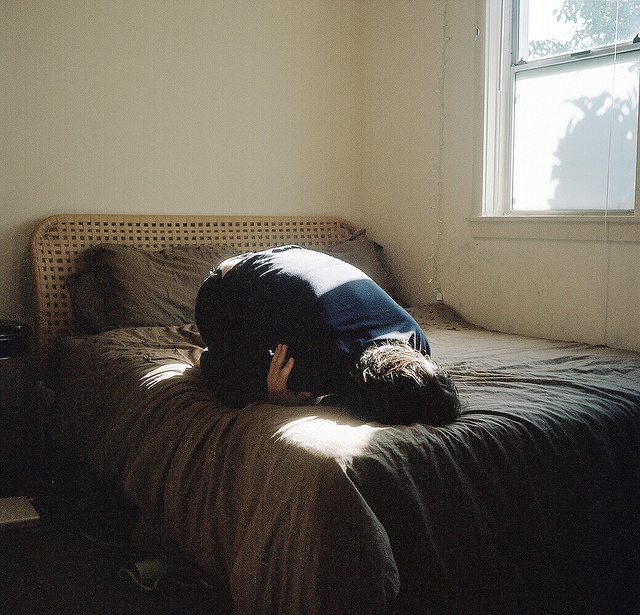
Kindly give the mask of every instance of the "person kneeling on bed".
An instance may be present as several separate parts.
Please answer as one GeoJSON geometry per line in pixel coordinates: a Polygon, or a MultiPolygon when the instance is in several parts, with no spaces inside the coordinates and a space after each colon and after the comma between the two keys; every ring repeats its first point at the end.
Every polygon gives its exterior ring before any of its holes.
{"type": "Polygon", "coordinates": [[[238,408],[254,401],[264,401],[284,405],[304,405],[318,402],[346,406],[357,419],[385,424],[427,423],[433,425],[446,425],[460,414],[460,404],[455,383],[431,357],[429,343],[417,322],[379,286],[359,269],[343,261],[320,252],[291,245],[241,255],[222,262],[202,284],[196,300],[196,323],[206,348],[200,359],[202,372],[223,403],[238,408]]]}

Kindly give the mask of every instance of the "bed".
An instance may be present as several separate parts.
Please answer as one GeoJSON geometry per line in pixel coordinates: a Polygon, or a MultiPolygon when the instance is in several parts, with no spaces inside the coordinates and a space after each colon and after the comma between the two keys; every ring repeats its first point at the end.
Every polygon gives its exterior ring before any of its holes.
{"type": "Polygon", "coordinates": [[[291,243],[326,251],[360,266],[398,299],[402,298],[385,264],[382,249],[350,221],[331,217],[239,217],[63,215],[45,219],[34,231],[30,249],[35,292],[37,356],[41,379],[54,401],[46,419],[60,474],[73,479],[74,497],[124,502],[121,521],[135,542],[190,563],[231,601],[234,614],[412,613],[416,614],[569,613],[640,613],[640,355],[606,348],[506,335],[475,327],[443,304],[407,307],[427,333],[434,357],[457,381],[463,407],[462,417],[446,427],[358,424],[339,406],[282,407],[256,402],[240,410],[223,407],[204,383],[197,362],[203,347],[189,307],[190,294],[215,259],[231,254],[291,243]]]}

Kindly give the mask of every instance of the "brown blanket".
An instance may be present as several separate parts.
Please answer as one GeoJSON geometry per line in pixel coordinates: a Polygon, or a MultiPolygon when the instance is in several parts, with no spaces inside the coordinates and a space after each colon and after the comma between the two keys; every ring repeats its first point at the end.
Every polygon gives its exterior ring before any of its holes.
{"type": "Polygon", "coordinates": [[[141,512],[136,538],[184,554],[204,569],[214,583],[229,589],[237,613],[383,613],[387,612],[436,613],[622,612],[637,606],[640,496],[640,358],[636,355],[587,346],[495,334],[469,326],[441,305],[412,311],[428,336],[435,357],[458,381],[464,411],[462,418],[448,427],[384,427],[353,422],[339,407],[284,408],[258,402],[238,411],[222,407],[203,383],[197,364],[201,341],[194,327],[130,328],[63,340],[58,346],[56,408],[67,437],[88,479],[103,481],[123,491],[141,512]]]}

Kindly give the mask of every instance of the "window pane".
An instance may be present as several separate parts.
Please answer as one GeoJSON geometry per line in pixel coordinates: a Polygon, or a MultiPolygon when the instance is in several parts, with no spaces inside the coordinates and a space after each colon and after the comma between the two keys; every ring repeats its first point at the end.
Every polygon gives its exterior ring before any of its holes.
{"type": "Polygon", "coordinates": [[[634,210],[637,129],[638,125],[638,60],[601,58],[582,62],[516,73],[515,92],[513,150],[513,210],[634,210]]]}
{"type": "Polygon", "coordinates": [[[632,42],[640,27],[640,0],[587,0],[580,2],[573,0],[520,0],[520,47],[517,58],[528,61],[554,55],[572,53],[623,42],[632,42]]]}

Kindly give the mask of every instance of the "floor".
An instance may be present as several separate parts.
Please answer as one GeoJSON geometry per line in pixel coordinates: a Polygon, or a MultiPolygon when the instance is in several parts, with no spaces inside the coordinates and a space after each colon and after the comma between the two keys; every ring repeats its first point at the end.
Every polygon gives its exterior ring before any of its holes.
{"type": "Polygon", "coordinates": [[[202,614],[229,615],[230,610],[223,599],[209,588],[190,571],[175,571],[163,577],[152,591],[141,588],[127,571],[136,572],[133,564],[146,556],[126,544],[106,544],[99,542],[68,516],[41,506],[36,499],[35,505],[42,517],[38,525],[28,528],[0,528],[0,615],[138,615],[198,615],[202,614]]]}
{"type": "Polygon", "coordinates": [[[114,506],[116,512],[112,518],[83,512],[69,502],[68,493],[47,478],[48,474],[35,459],[36,446],[28,445],[7,427],[5,414],[0,407],[0,497],[31,495],[41,519],[36,526],[25,528],[0,527],[0,615],[229,615],[231,610],[223,596],[208,587],[190,570],[174,570],[162,577],[152,592],[141,588],[127,571],[135,572],[134,564],[150,556],[127,543],[122,521],[128,511],[114,506]]]}

